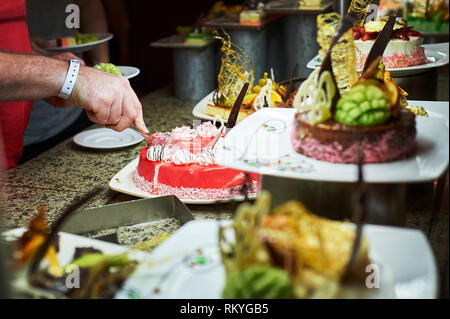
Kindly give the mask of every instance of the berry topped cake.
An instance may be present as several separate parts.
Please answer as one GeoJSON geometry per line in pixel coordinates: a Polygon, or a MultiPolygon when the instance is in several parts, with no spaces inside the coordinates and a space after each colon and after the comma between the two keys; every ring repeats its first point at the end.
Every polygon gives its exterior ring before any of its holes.
{"type": "Polygon", "coordinates": [[[139,162],[134,179],[135,184],[141,189],[151,194],[160,196],[169,195],[175,195],[182,200],[214,200],[227,199],[237,195],[245,184],[250,194],[256,194],[258,181],[258,174],[250,174],[246,177],[242,171],[226,168],[215,164],[215,152],[213,148],[215,142],[221,133],[211,122],[206,122],[195,128],[190,128],[186,126],[176,128],[169,132],[160,132],[153,134],[148,141],[149,145],[143,148],[140,154],[139,162]]]}
{"type": "MultiPolygon", "coordinates": [[[[413,30],[413,28],[408,26],[405,20],[401,19],[395,22],[391,38],[383,54],[383,63],[388,69],[408,67],[423,64],[427,61],[422,45],[423,43],[423,37],[421,33],[413,30]]],[[[368,54],[373,46],[376,39],[386,23],[384,18],[379,20],[367,22],[364,26],[357,26],[353,28],[353,33],[356,50],[356,61],[358,69],[362,69],[368,54]]]]}

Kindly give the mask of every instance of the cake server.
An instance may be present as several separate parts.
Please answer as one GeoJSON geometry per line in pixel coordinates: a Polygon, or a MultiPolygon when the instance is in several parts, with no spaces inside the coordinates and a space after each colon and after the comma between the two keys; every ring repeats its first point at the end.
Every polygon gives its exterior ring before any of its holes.
{"type": "Polygon", "coordinates": [[[148,142],[151,136],[147,134],[143,133],[136,127],[134,126],[136,125],[132,124],[131,125],[129,128],[133,129],[135,131],[143,137],[144,137],[148,142]]]}

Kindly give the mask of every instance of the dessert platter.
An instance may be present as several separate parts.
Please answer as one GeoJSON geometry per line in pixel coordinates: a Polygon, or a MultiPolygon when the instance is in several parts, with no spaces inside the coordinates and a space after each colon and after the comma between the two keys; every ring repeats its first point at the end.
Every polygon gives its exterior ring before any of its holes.
{"type": "Polygon", "coordinates": [[[109,33],[103,33],[81,34],[78,31],[74,37],[63,37],[55,39],[49,41],[52,46],[45,48],[46,50],[56,52],[65,52],[80,53],[85,52],[90,50],[99,44],[107,42],[113,38],[113,34],[109,33]]]}
{"type": "Polygon", "coordinates": [[[424,234],[417,230],[385,226],[365,225],[352,267],[348,267],[357,231],[352,223],[331,220],[316,215],[308,210],[300,201],[289,201],[271,210],[271,194],[263,191],[255,204],[240,204],[232,221],[203,220],[187,222],[167,239],[161,239],[151,253],[59,231],[72,210],[65,211],[50,231],[45,219],[46,207],[41,206],[37,215],[30,219],[28,227],[10,230],[1,236],[11,243],[11,260],[7,265],[11,275],[11,286],[17,295],[30,298],[77,298],[153,299],[166,298],[259,298],[312,298],[316,299],[335,298],[437,298],[437,269],[431,248],[424,234]],[[78,268],[78,289],[74,275],[78,268]]]}
{"type": "MultiPolygon", "coordinates": [[[[394,77],[411,75],[424,72],[429,69],[443,66],[449,63],[448,51],[439,50],[439,45],[433,44],[423,45],[423,35],[419,32],[415,31],[412,27],[408,26],[406,21],[398,18],[394,25],[394,29],[383,55],[383,62],[386,68],[391,74],[394,77]]],[[[373,21],[369,21],[363,26],[357,26],[353,28],[353,37],[355,46],[356,58],[356,69],[361,71],[366,58],[374,44],[375,40],[386,23],[386,17],[373,21]]],[[[315,69],[321,66],[322,56],[318,55],[308,62],[307,67],[311,69],[315,69]]]]}
{"type": "Polygon", "coordinates": [[[246,174],[242,171],[223,167],[215,164],[215,143],[223,134],[223,128],[219,129],[210,122],[205,122],[194,129],[186,126],[176,128],[168,132],[159,132],[154,134],[147,140],[148,145],[141,150],[139,158],[133,161],[112,178],[109,185],[114,190],[145,198],[174,195],[186,203],[204,204],[243,198],[240,190],[245,186],[250,197],[255,197],[258,190],[259,180],[258,174],[246,174]]]}
{"type": "Polygon", "coordinates": [[[275,76],[273,70],[269,73],[265,72],[262,78],[257,81],[254,86],[254,72],[252,62],[245,51],[230,41],[229,35],[225,33],[223,36],[215,36],[223,42],[221,50],[223,54],[221,68],[218,77],[218,88],[209,94],[194,106],[193,113],[195,117],[207,120],[216,120],[225,121],[231,112],[231,108],[245,82],[249,82],[250,86],[244,99],[237,121],[241,121],[249,115],[265,107],[273,108],[282,107],[290,107],[291,103],[290,96],[286,86],[280,85],[275,82],[275,76]]]}
{"type": "Polygon", "coordinates": [[[13,265],[17,272],[12,286],[22,293],[36,297],[85,298],[321,298],[437,298],[437,273],[433,254],[424,234],[417,230],[371,225],[365,225],[361,244],[353,270],[344,278],[345,267],[348,263],[355,234],[354,226],[347,222],[332,221],[315,215],[307,210],[300,202],[292,201],[283,204],[271,211],[269,194],[264,192],[254,205],[243,204],[238,209],[232,222],[202,221],[193,221],[186,224],[149,254],[120,246],[65,233],[59,232],[59,251],[51,244],[44,255],[44,280],[38,288],[27,282],[22,271],[36,258],[36,253],[46,236],[42,231],[41,214],[31,220],[28,229],[16,229],[5,234],[7,239],[15,242],[17,251],[13,265]],[[83,289],[57,289],[76,265],[95,278],[81,276],[83,289]],[[364,285],[366,277],[375,272],[377,276],[370,287],[364,285]],[[329,234],[318,240],[319,233],[329,234]]]}
{"type": "Polygon", "coordinates": [[[270,1],[266,6],[265,11],[272,13],[295,13],[299,11],[323,11],[331,7],[333,3],[331,0],[301,0],[297,1],[285,0],[279,0],[275,1],[270,1]]]}
{"type": "Polygon", "coordinates": [[[47,299],[62,298],[73,298],[77,299],[94,298],[110,299],[120,290],[124,282],[134,271],[138,263],[145,260],[146,252],[128,249],[127,247],[64,232],[59,231],[62,221],[67,218],[72,211],[67,210],[61,216],[52,230],[48,225],[46,219],[47,206],[41,206],[36,215],[31,218],[27,227],[13,229],[1,234],[2,239],[11,243],[12,253],[12,259],[7,265],[12,275],[11,286],[15,293],[24,298],[42,298],[47,299]],[[74,285],[70,286],[67,282],[76,283],[70,280],[70,276],[76,269],[80,270],[79,286],[74,285]]]}
{"type": "MultiPolygon", "coordinates": [[[[233,131],[218,143],[217,162],[228,167],[277,176],[321,181],[354,182],[357,177],[356,163],[361,160],[364,164],[365,181],[379,183],[416,182],[430,181],[439,177],[448,166],[449,149],[448,142],[448,119],[424,116],[418,107],[408,108],[407,95],[392,79],[389,72],[385,70],[381,58],[369,53],[370,58],[364,66],[365,70],[360,77],[354,68],[349,67],[356,60],[351,27],[354,22],[350,15],[341,19],[334,13],[319,16],[319,43],[323,49],[330,46],[321,68],[314,71],[300,86],[293,101],[294,109],[264,109],[252,115],[237,125],[233,131]],[[357,156],[360,150],[363,158],[357,156]],[[327,41],[326,34],[330,35],[327,41]]],[[[395,18],[391,16],[373,47],[378,50],[393,30],[395,18]]],[[[448,102],[443,102],[439,109],[448,108],[448,102]]],[[[424,101],[422,107],[428,109],[428,103],[424,101]]],[[[381,50],[380,57],[388,41],[381,50]]]]}
{"type": "Polygon", "coordinates": [[[432,251],[424,234],[417,230],[384,226],[366,225],[363,231],[363,236],[356,263],[349,275],[343,276],[349,258],[356,231],[351,223],[333,221],[314,215],[298,201],[287,202],[270,211],[270,195],[264,191],[254,205],[243,204],[238,208],[233,221],[193,221],[186,224],[153,251],[150,257],[153,267],[139,266],[133,275],[125,282],[122,290],[117,293],[116,298],[129,298],[130,294],[146,298],[251,298],[255,299],[278,298],[389,298],[437,298],[437,271],[432,251]],[[378,273],[377,282],[379,289],[372,289],[364,287],[364,281],[374,268],[378,273]],[[318,240],[320,232],[327,235],[318,240]]]}
{"type": "MultiPolygon", "coordinates": [[[[397,77],[408,76],[425,72],[430,69],[444,66],[449,63],[448,44],[447,42],[447,47],[444,51],[441,44],[422,44],[427,61],[426,63],[419,65],[406,67],[394,68],[387,69],[393,77],[397,77]]],[[[311,69],[315,69],[321,67],[321,59],[320,55],[317,55],[307,63],[307,68],[311,69]]]]}

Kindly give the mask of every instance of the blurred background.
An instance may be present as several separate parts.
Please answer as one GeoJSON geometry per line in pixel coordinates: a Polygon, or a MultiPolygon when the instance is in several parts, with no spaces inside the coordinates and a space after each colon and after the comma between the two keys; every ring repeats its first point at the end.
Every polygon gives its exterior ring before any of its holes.
{"type": "MultiPolygon", "coordinates": [[[[173,80],[172,50],[151,47],[150,43],[174,34],[178,26],[192,26],[201,15],[206,16],[213,6],[221,1],[210,0],[180,1],[102,0],[103,5],[106,13],[108,25],[108,31],[114,34],[114,38],[109,42],[111,62],[117,65],[132,65],[142,70],[139,76],[131,80],[133,87],[140,96],[144,95],[156,89],[169,85],[173,80]]],[[[395,11],[400,17],[405,6],[414,0],[380,0],[380,10],[384,13],[395,11]]],[[[333,9],[338,12],[347,8],[350,0],[333,0],[333,9]]],[[[243,4],[244,0],[226,0],[222,3],[228,6],[243,4]]],[[[40,0],[26,0],[30,2],[35,2],[40,0]]],[[[33,18],[29,12],[29,20],[33,18]]],[[[448,3],[448,0],[443,1],[448,3]]]]}
{"type": "MultiPolygon", "coordinates": [[[[140,96],[156,89],[170,84],[173,78],[172,54],[171,50],[150,47],[150,43],[174,34],[177,26],[193,24],[202,13],[206,15],[216,1],[212,0],[179,1],[103,0],[108,22],[109,31],[114,34],[114,38],[110,43],[111,62],[117,65],[130,65],[138,67],[141,71],[139,76],[131,80],[133,87],[140,96]]],[[[242,3],[244,1],[230,0],[226,4],[242,3]]]]}

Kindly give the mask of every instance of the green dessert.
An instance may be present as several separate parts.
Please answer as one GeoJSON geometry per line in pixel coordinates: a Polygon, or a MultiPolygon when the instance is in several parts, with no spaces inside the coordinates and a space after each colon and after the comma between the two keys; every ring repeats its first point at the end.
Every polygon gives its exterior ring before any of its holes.
{"type": "Polygon", "coordinates": [[[76,265],[81,268],[90,268],[95,267],[101,264],[110,267],[123,267],[127,265],[132,262],[127,255],[123,254],[115,255],[108,255],[101,253],[90,253],[82,256],[75,260],[70,263],[72,265],[76,265]]]}
{"type": "Polygon", "coordinates": [[[110,73],[120,76],[122,76],[122,74],[118,67],[111,63],[103,63],[102,61],[102,63],[95,65],[94,68],[110,73]]]}
{"type": "Polygon", "coordinates": [[[185,38],[185,44],[192,45],[202,45],[206,42],[209,37],[209,35],[205,33],[189,33],[185,38]]]}
{"type": "Polygon", "coordinates": [[[79,32],[76,32],[75,37],[76,43],[77,45],[84,44],[97,41],[99,40],[95,34],[90,34],[84,35],[79,32]]]}
{"type": "Polygon", "coordinates": [[[389,119],[391,106],[385,94],[379,87],[372,85],[359,84],[351,89],[348,94],[344,96],[338,101],[336,110],[335,119],[338,123],[354,126],[371,126],[384,123],[389,119]]]}
{"type": "Polygon", "coordinates": [[[230,274],[227,278],[222,297],[226,299],[286,299],[293,298],[294,295],[292,282],[287,272],[281,269],[273,267],[261,265],[251,265],[242,270],[236,271],[230,274]]]}

